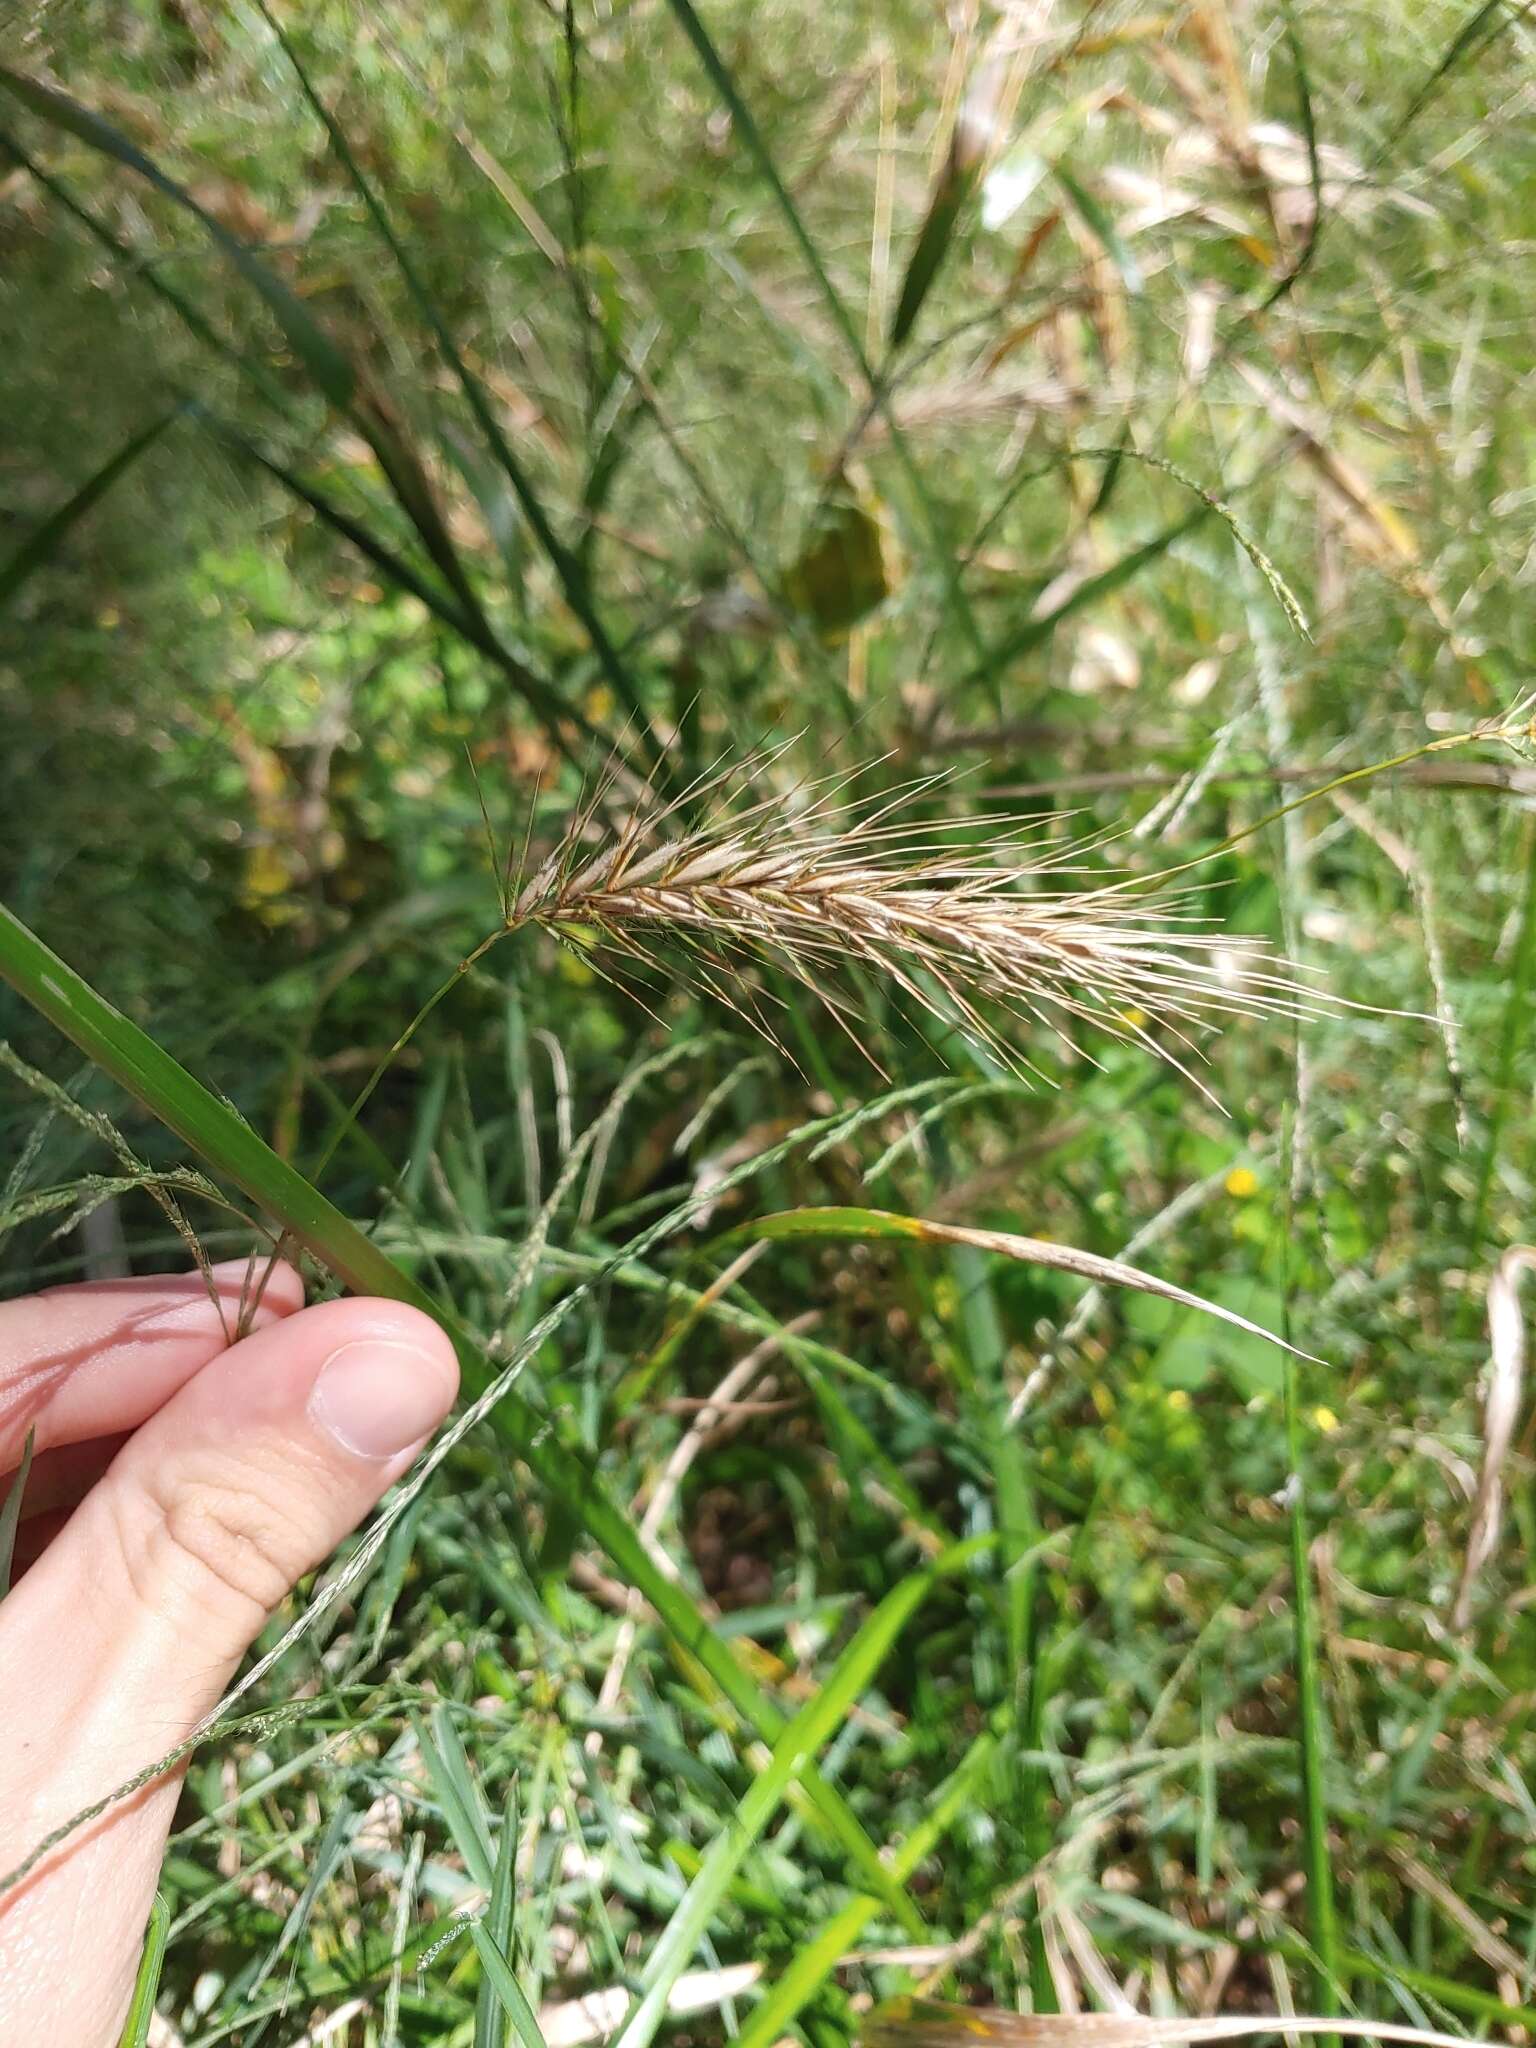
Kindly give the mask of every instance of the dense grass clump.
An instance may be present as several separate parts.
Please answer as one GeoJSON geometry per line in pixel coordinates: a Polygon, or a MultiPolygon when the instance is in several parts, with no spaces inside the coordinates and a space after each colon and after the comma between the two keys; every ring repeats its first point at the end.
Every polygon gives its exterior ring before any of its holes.
{"type": "Polygon", "coordinates": [[[1518,1418],[1519,1280],[1532,1211],[1530,991],[1536,959],[1529,581],[1528,18],[1513,5],[817,6],[148,5],[39,9],[0,70],[0,860],[6,1288],[298,1239],[314,1280],[421,1300],[452,1325],[468,1406],[353,1549],[286,1611],[193,1759],[166,1874],[154,2041],[387,2043],[850,2042],[875,2000],[916,1992],[1036,2013],[1318,2014],[1498,2037],[1536,2024],[1529,1443],[1518,1418]],[[1500,1366],[1483,1434],[1490,1272],[1500,1366]],[[86,977],[67,1001],[29,931],[86,977]]]}

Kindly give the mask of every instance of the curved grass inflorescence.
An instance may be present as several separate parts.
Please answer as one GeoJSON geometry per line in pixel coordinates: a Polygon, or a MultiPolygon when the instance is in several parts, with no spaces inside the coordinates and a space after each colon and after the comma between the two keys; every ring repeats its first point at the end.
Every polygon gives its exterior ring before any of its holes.
{"type": "Polygon", "coordinates": [[[1091,872],[1107,835],[1065,842],[1053,836],[1059,820],[912,817],[937,778],[850,802],[845,776],[733,807],[718,775],[664,805],[636,808],[604,827],[604,792],[581,805],[552,851],[520,886],[508,880],[504,901],[505,930],[536,924],[586,949],[600,944],[638,964],[670,940],[689,953],[697,979],[771,1037],[759,1005],[764,992],[742,978],[747,960],[771,960],[813,989],[871,1061],[856,1006],[823,977],[860,966],[886,976],[911,1002],[1014,1070],[1034,1069],[1008,1036],[1008,1021],[1032,1020],[1064,1038],[1069,1020],[1142,1044],[1184,1072],[1196,1035],[1230,1014],[1294,1016],[1325,1004],[1262,940],[1216,932],[1191,906],[1191,892],[1158,890],[1159,877],[1134,875],[1063,889],[1064,878],[1091,872]]]}

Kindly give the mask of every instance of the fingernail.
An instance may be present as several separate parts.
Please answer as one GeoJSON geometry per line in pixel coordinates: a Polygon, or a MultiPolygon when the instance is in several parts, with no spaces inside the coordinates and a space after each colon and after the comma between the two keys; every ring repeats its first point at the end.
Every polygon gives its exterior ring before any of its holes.
{"type": "Polygon", "coordinates": [[[390,1458],[424,1438],[442,1418],[452,1401],[452,1386],[441,1359],[412,1345],[366,1338],[341,1347],[327,1359],[312,1389],[308,1408],[312,1418],[350,1454],[374,1460],[390,1458]]]}

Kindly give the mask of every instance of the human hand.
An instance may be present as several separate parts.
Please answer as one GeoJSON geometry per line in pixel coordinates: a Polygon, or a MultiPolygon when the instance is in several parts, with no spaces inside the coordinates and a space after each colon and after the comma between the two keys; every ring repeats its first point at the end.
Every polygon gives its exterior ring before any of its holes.
{"type": "MultiPolygon", "coordinates": [[[[212,1707],[273,1608],[406,1470],[456,1394],[457,1369],[447,1337],[419,1311],[384,1300],[347,1299],[303,1309],[302,1281],[290,1266],[276,1266],[241,1340],[231,1345],[248,1273],[241,1260],[214,1268],[217,1304],[200,1275],[117,1280],[68,1287],[0,1305],[0,1500],[33,1428],[36,1452],[24,1498],[12,1590],[0,1606],[0,1882],[54,1829],[174,1748],[212,1707]]],[[[79,1828],[0,1897],[0,2048],[31,2048],[50,2039],[78,2048],[114,2048],[126,2011],[181,1776],[173,1771],[79,1828]]]]}

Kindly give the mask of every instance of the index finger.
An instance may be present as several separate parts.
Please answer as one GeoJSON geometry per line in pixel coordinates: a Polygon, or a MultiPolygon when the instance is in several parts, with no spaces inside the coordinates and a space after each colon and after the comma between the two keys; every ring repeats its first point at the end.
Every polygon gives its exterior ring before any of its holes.
{"type": "Polygon", "coordinates": [[[303,1305],[303,1282],[293,1267],[279,1262],[261,1285],[268,1261],[241,1258],[212,1267],[213,1292],[201,1273],[106,1280],[64,1287],[0,1304],[0,1474],[17,1465],[29,1428],[39,1450],[134,1429],[235,1339],[243,1303],[255,1302],[244,1328],[259,1329],[303,1305]]]}

